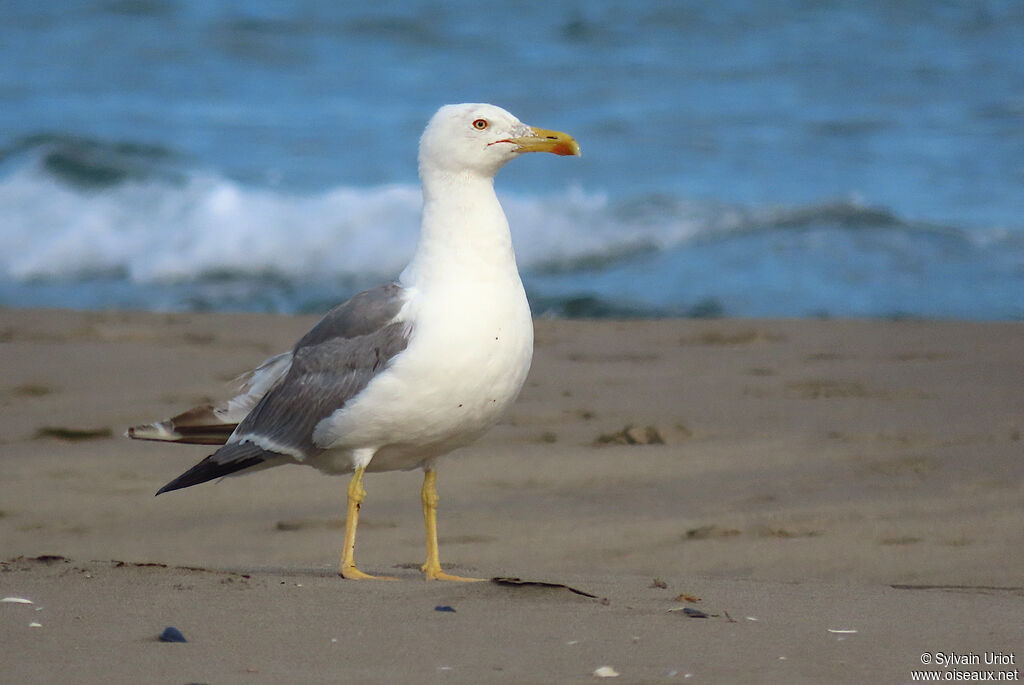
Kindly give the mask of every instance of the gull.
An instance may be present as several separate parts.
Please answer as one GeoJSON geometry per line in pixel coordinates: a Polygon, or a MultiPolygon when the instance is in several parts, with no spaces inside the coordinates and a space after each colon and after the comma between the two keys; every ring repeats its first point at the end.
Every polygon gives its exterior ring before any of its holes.
{"type": "Polygon", "coordinates": [[[509,226],[494,189],[494,176],[508,162],[530,151],[579,156],[581,148],[569,134],[527,126],[505,110],[489,104],[460,104],[441,107],[428,123],[419,143],[419,172],[423,195],[421,230],[415,254],[395,282],[360,293],[330,311],[288,351],[271,358],[244,376],[240,393],[221,404],[196,407],[164,421],[131,427],[126,434],[135,439],[223,446],[160,489],[157,495],[227,476],[288,464],[308,465],[330,475],[352,474],[347,491],[347,514],[339,574],[346,579],[378,578],[357,569],[354,556],[359,511],[366,494],[363,483],[365,472],[423,469],[421,495],[426,533],[426,560],[421,568],[427,580],[475,581],[442,571],[437,542],[437,459],[483,435],[516,399],[529,372],[533,350],[533,321],[516,263],[509,226]]]}

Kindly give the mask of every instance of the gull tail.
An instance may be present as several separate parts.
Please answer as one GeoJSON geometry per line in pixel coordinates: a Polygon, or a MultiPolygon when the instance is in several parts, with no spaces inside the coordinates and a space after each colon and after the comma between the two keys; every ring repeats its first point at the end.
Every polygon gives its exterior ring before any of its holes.
{"type": "Polygon", "coordinates": [[[167,492],[188,487],[229,475],[242,470],[257,466],[269,460],[282,456],[263,449],[249,442],[238,442],[224,446],[161,488],[156,494],[167,492]]]}
{"type": "Polygon", "coordinates": [[[164,421],[133,426],[127,430],[126,436],[134,439],[192,444],[224,445],[233,433],[236,427],[274,384],[286,375],[292,363],[292,352],[286,352],[266,360],[257,368],[239,377],[240,393],[217,406],[207,404],[195,407],[164,421]]]}
{"type": "Polygon", "coordinates": [[[213,405],[204,405],[193,408],[164,421],[134,426],[127,430],[126,436],[134,439],[192,444],[224,445],[235,429],[238,423],[225,418],[213,405]]]}

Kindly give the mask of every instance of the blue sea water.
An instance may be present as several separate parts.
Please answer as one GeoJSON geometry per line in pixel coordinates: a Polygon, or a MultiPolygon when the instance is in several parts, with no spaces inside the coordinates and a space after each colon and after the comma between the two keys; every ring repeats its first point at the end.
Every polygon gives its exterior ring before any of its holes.
{"type": "Polygon", "coordinates": [[[497,179],[534,309],[539,315],[844,316],[1024,320],[1024,4],[1018,0],[727,0],[711,1],[509,0],[499,3],[414,0],[349,3],[324,0],[72,0],[56,3],[16,0],[4,3],[0,32],[0,305],[200,310],[320,311],[363,287],[396,276],[415,245],[419,207],[415,149],[422,127],[439,104],[484,100],[506,107],[529,123],[572,132],[583,148],[583,158],[523,157],[497,179]]]}

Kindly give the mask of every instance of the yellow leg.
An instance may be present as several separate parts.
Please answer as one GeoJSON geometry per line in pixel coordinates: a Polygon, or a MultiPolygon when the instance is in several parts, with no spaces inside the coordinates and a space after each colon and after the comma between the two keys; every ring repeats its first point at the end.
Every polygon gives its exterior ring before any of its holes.
{"type": "Polygon", "coordinates": [[[426,561],[421,568],[427,580],[471,581],[481,581],[485,579],[462,577],[445,573],[441,568],[437,537],[437,507],[439,499],[436,490],[436,470],[428,468],[425,471],[422,489],[422,497],[426,535],[426,544],[427,554],[426,561]]]}
{"type": "Polygon", "coordinates": [[[354,561],[354,550],[359,511],[366,494],[362,482],[366,467],[356,469],[349,483],[344,547],[339,568],[339,575],[347,579],[368,579],[397,580],[391,577],[369,575],[356,568],[354,561]]]}

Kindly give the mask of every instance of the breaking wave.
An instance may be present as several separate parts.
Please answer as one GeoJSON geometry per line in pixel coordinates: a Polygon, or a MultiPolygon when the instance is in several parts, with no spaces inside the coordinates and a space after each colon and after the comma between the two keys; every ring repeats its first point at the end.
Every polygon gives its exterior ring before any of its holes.
{"type": "MultiPolygon", "coordinates": [[[[394,277],[409,259],[417,237],[421,198],[418,185],[400,183],[368,187],[342,186],[308,194],[243,183],[193,166],[173,152],[158,147],[109,143],[66,136],[32,136],[0,154],[0,305],[49,305],[48,297],[77,292],[70,305],[89,307],[128,306],[163,309],[232,308],[294,311],[321,307],[367,285],[394,277]]],[[[542,195],[501,193],[534,307],[560,315],[771,315],[952,316],[972,318],[1024,318],[1024,233],[1012,230],[965,228],[908,222],[891,212],[849,198],[805,207],[747,208],[653,194],[618,200],[577,187],[542,195]]]]}

